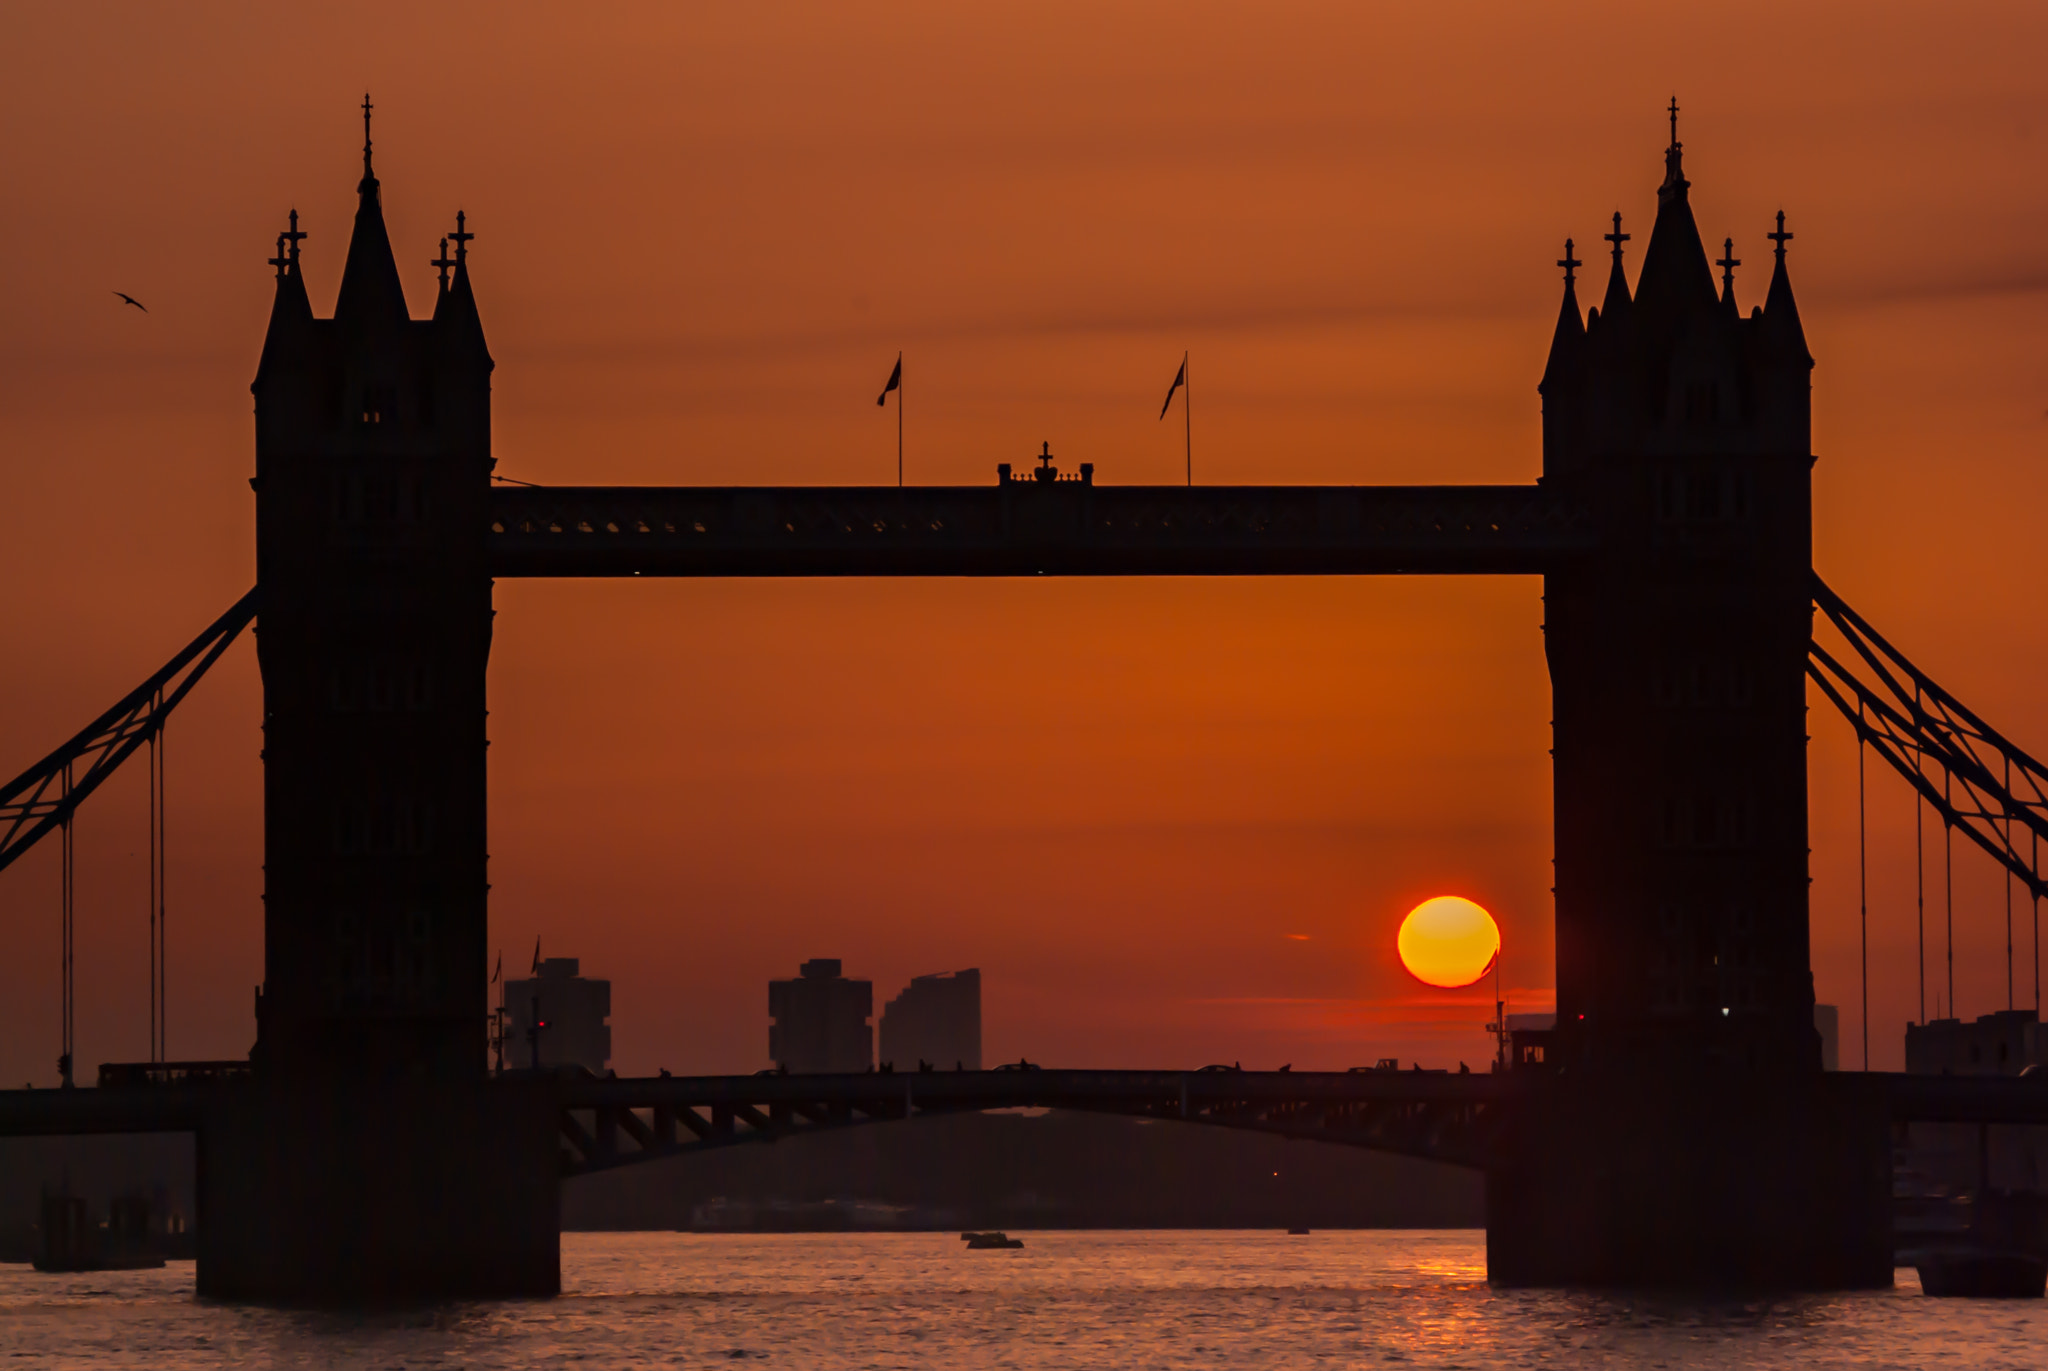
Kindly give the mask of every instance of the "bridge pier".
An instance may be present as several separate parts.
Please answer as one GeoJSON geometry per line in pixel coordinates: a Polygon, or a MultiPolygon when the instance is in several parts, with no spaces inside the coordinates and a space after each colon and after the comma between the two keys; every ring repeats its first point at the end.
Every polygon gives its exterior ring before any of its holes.
{"type": "Polygon", "coordinates": [[[1506,1286],[1674,1287],[1809,1290],[1888,1288],[1893,1280],[1889,1119],[1882,1079],[1836,1074],[1762,1080],[1730,1075],[1628,1080],[1562,1077],[1510,1110],[1487,1186],[1488,1279],[1506,1286]]]}
{"type": "Polygon", "coordinates": [[[469,1086],[321,1081],[301,1084],[258,1083],[222,1092],[202,1118],[198,1136],[198,1294],[278,1303],[551,1295],[559,1293],[559,1106],[545,1081],[479,1081],[469,1086]]]}

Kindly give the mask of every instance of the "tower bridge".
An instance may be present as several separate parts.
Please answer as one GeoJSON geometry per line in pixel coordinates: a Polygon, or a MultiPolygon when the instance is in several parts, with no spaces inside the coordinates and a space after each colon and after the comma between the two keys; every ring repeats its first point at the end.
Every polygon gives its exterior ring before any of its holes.
{"type": "Polygon", "coordinates": [[[301,276],[297,216],[278,242],[274,304],[256,377],[257,589],[176,662],[0,793],[0,868],[53,829],[152,731],[252,614],[264,689],[265,972],[249,1063],[109,1069],[98,1089],[0,1093],[0,1133],[192,1128],[202,1136],[199,1288],[209,1295],[273,1298],[554,1292],[559,1286],[558,1187],[564,1175],[710,1147],[959,1110],[1030,1105],[1103,1110],[1333,1140],[1485,1168],[1491,1277],[1507,1283],[1757,1282],[1810,1289],[1890,1283],[1888,1127],[1914,1118],[2048,1120],[2034,1085],[1822,1074],[1809,955],[1805,746],[1808,675],[1887,759],[2040,895],[2040,873],[2011,842],[2012,826],[2048,832],[2043,770],[1869,633],[1858,667],[1813,654],[1814,602],[1853,616],[1811,570],[1810,368],[1780,214],[1768,292],[1747,315],[1736,305],[1731,244],[1718,288],[1693,217],[1675,125],[1639,277],[1631,290],[1618,213],[1601,302],[1582,314],[1572,242],[1544,376],[1542,478],[1528,487],[1124,487],[1057,471],[1051,451],[976,488],[505,487],[492,481],[490,374],[463,215],[444,242],[432,315],[413,319],[401,289],[366,136],[358,209],[333,316],[315,317],[301,276]],[[620,1080],[485,1074],[487,938],[486,689],[494,580],[507,577],[1508,574],[1542,574],[1553,704],[1558,1025],[1519,1070],[1493,1075],[1033,1071],[620,1080]],[[1930,765],[1966,780],[1973,809],[1928,783],[1930,765]]]}

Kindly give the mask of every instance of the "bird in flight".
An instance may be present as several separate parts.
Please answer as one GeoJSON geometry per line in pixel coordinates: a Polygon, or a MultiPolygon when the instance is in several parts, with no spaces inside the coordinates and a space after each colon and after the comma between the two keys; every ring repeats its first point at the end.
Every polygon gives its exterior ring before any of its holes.
{"type": "Polygon", "coordinates": [[[133,297],[123,292],[116,290],[112,292],[127,304],[137,308],[145,313],[149,312],[146,307],[133,297]]]}

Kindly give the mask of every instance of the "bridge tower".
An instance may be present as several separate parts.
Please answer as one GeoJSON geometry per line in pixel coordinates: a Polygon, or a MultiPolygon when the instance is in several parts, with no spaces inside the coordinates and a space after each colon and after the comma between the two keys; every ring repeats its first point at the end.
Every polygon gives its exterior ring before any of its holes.
{"type": "Polygon", "coordinates": [[[1889,1285],[1888,1166],[1881,1128],[1845,1077],[1822,1079],[1810,964],[1807,860],[1805,667],[1811,632],[1811,364],[1788,272],[1782,212],[1766,301],[1744,316],[1736,303],[1732,241],[1717,286],[1690,205],[1674,106],[1658,207],[1634,293],[1628,287],[1622,215],[1615,214],[1606,294],[1581,324],[1568,242],[1564,296],[1543,381],[1543,481],[1592,511],[1601,533],[1599,553],[1545,574],[1545,631],[1553,694],[1557,1026],[1545,1049],[1560,1086],[1489,1191],[1490,1265],[1496,1280],[1585,1283],[1746,1279],[1787,1286],[1889,1285]]]}
{"type": "Polygon", "coordinates": [[[256,380],[259,651],[264,686],[266,966],[259,1022],[261,1062],[279,1071],[415,1076],[455,1082],[485,1070],[487,912],[485,678],[492,611],[483,537],[490,470],[490,360],[468,274],[465,229],[429,320],[409,318],[366,142],[360,200],[333,318],[313,318],[292,241],[278,272],[276,298],[256,380]]]}
{"type": "Polygon", "coordinates": [[[201,1292],[251,1296],[552,1292],[558,1284],[552,1113],[486,1082],[486,668],[493,612],[484,538],[490,482],[490,359],[472,290],[461,214],[452,259],[444,238],[433,317],[410,318],[372,170],[368,99],[359,202],[333,317],[314,318],[300,269],[298,217],[279,242],[275,301],[255,383],[259,659],[264,689],[265,836],[265,982],[258,992],[257,1092],[210,1120],[203,1146],[201,1292]]]}
{"type": "Polygon", "coordinates": [[[1808,947],[1805,666],[1811,619],[1810,360],[1780,239],[1766,302],[1744,318],[1736,303],[1731,242],[1718,294],[1673,136],[1636,292],[1630,293],[1618,213],[1604,298],[1583,328],[1569,280],[1544,378],[1544,483],[1569,490],[1595,511],[1605,540],[1602,557],[1546,576],[1546,636],[1554,703],[1558,1052],[1570,1065],[1812,1072],[1820,1068],[1808,947]]]}

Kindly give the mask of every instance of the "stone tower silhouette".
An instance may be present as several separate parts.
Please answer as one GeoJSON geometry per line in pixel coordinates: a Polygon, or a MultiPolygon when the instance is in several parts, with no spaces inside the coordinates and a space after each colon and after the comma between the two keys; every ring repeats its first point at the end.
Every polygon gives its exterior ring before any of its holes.
{"type": "Polygon", "coordinates": [[[1810,358],[1792,295],[1780,214],[1775,271],[1764,305],[1743,318],[1735,304],[1731,242],[1719,294],[1689,204],[1675,107],[1656,219],[1634,293],[1627,285],[1621,215],[1614,215],[1612,266],[1603,300],[1581,325],[1568,241],[1565,294],[1543,378],[1543,482],[1591,513],[1601,533],[1598,551],[1545,572],[1545,631],[1553,694],[1557,1026],[1545,1045],[1546,1085],[1509,1114],[1487,1185],[1489,1278],[1498,1283],[1880,1288],[1891,1284],[1890,1157],[1883,1096],[1868,1076],[1821,1072],[1809,955],[1804,674],[1811,629],[1810,358]]]}
{"type": "Polygon", "coordinates": [[[1616,213],[1605,298],[1581,326],[1568,243],[1565,293],[1543,381],[1543,480],[1595,510],[1606,543],[1599,557],[1546,576],[1546,646],[1553,683],[1558,1031],[1553,1052],[1577,1068],[1724,1068],[1806,1072],[1820,1069],[1809,959],[1805,764],[1805,662],[1810,633],[1810,366],[1780,235],[1767,302],[1745,319],[1735,304],[1731,241],[1719,295],[1690,205],[1674,117],[1657,214],[1634,295],[1625,278],[1621,216],[1616,213]]]}
{"type": "Polygon", "coordinates": [[[279,242],[275,301],[254,385],[257,437],[258,651],[264,689],[265,959],[253,1088],[220,1092],[201,1123],[198,1291],[210,1297],[277,1299],[551,1294],[559,1288],[558,1115],[545,1082],[488,1082],[485,680],[493,611],[485,543],[490,482],[490,360],[472,293],[461,214],[430,320],[410,318],[386,229],[372,163],[366,98],[364,163],[354,227],[333,318],[314,318],[299,267],[297,216],[279,242]]]}
{"type": "Polygon", "coordinates": [[[471,287],[461,226],[429,321],[410,318],[382,214],[366,114],[360,199],[333,318],[313,317],[299,266],[297,217],[279,252],[275,301],[256,379],[259,653],[264,687],[266,967],[259,1023],[260,1063],[292,1072],[461,1079],[485,1069],[487,913],[484,692],[491,614],[484,536],[490,475],[490,360],[471,287]]]}

